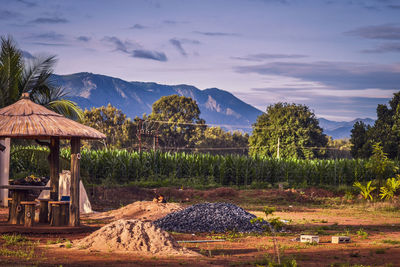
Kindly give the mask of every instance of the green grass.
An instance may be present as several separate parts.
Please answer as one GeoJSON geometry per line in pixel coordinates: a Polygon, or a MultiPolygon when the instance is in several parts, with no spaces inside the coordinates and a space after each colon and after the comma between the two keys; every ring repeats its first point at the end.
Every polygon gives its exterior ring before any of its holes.
{"type": "Polygon", "coordinates": [[[29,260],[35,258],[35,248],[39,243],[39,241],[35,242],[30,241],[25,237],[18,234],[14,234],[10,235],[5,234],[0,237],[5,241],[0,248],[0,256],[15,258],[20,258],[25,260],[29,260]]]}
{"type": "Polygon", "coordinates": [[[34,254],[34,250],[31,250],[27,252],[23,250],[12,250],[5,248],[1,248],[0,251],[0,256],[13,257],[28,259],[29,259],[33,258],[34,254]]]}
{"type": "Polygon", "coordinates": [[[22,236],[18,234],[9,235],[5,234],[0,237],[4,240],[5,240],[6,244],[6,245],[10,246],[12,245],[16,245],[21,243],[25,243],[27,241],[26,237],[22,236]]]}
{"type": "Polygon", "coordinates": [[[47,240],[47,245],[55,244],[59,244],[64,242],[64,240],[59,238],[55,240],[47,240]]]}
{"type": "Polygon", "coordinates": [[[276,259],[274,259],[271,255],[267,254],[266,254],[262,257],[258,258],[254,260],[241,262],[236,262],[230,263],[230,266],[247,266],[249,265],[254,266],[258,266],[279,267],[297,267],[298,265],[296,260],[292,258],[286,257],[282,257],[281,259],[281,263],[279,264],[276,259]]]}
{"type": "Polygon", "coordinates": [[[400,244],[400,240],[396,240],[386,239],[381,241],[383,242],[382,243],[395,245],[399,245],[400,244]]]}

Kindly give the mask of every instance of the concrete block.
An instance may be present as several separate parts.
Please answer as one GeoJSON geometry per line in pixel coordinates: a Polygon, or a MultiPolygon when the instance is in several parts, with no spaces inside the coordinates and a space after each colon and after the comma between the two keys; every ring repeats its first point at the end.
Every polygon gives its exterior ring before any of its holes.
{"type": "Polygon", "coordinates": [[[346,236],[332,236],[332,243],[336,244],[341,243],[350,243],[350,237],[346,236]]]}
{"type": "Polygon", "coordinates": [[[300,238],[300,242],[307,243],[319,243],[319,236],[309,235],[301,235],[300,238]]]}

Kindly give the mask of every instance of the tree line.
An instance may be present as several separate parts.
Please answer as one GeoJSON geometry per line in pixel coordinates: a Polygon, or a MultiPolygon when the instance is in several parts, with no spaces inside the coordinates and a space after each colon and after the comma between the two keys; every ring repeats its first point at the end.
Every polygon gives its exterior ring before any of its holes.
{"type": "Polygon", "coordinates": [[[351,132],[351,137],[350,141],[352,145],[351,149],[351,153],[354,158],[370,158],[373,153],[373,147],[377,144],[382,147],[383,152],[391,159],[399,159],[400,155],[400,92],[396,92],[387,105],[383,104],[379,104],[376,109],[377,119],[372,127],[360,121],[355,123],[351,132]]]}
{"type": "Polygon", "coordinates": [[[102,141],[92,141],[85,143],[86,147],[96,149],[106,148],[115,149],[125,148],[129,150],[138,150],[147,151],[152,150],[198,152],[217,154],[237,154],[255,156],[261,156],[308,159],[319,158],[349,158],[349,143],[345,140],[333,140],[324,134],[315,115],[307,106],[303,105],[284,103],[277,103],[268,107],[266,113],[259,116],[253,127],[252,135],[236,131],[230,132],[219,127],[209,127],[201,116],[197,103],[189,97],[174,95],[162,97],[152,105],[152,111],[149,115],[145,114],[140,118],[136,117],[131,121],[122,111],[111,105],[85,110],[83,114],[83,123],[99,130],[106,134],[107,139],[102,141]]]}
{"type": "Polygon", "coordinates": [[[87,147],[96,149],[103,148],[117,149],[122,148],[137,150],[140,144],[142,150],[153,150],[155,149],[169,151],[188,151],[217,152],[238,153],[247,154],[248,140],[248,134],[237,131],[230,132],[225,130],[220,127],[208,127],[204,119],[200,118],[200,110],[196,102],[189,97],[174,95],[162,97],[152,105],[152,111],[150,115],[144,114],[141,118],[137,116],[132,120],[125,115],[121,110],[111,105],[90,109],[83,112],[83,116],[82,123],[101,131],[107,136],[106,140],[100,141],[91,141],[84,143],[87,147]]]}

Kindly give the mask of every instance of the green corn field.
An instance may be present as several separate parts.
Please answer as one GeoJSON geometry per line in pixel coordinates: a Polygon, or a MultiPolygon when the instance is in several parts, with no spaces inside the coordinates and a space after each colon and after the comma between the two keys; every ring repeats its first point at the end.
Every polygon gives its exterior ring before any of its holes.
{"type": "MultiPolygon", "coordinates": [[[[291,186],[316,186],[329,185],[333,186],[346,185],[351,185],[356,181],[366,181],[374,178],[366,167],[367,160],[353,159],[319,159],[315,160],[281,159],[266,157],[253,157],[234,155],[195,154],[180,152],[173,153],[165,152],[130,152],[126,150],[90,150],[82,149],[81,154],[81,177],[84,183],[96,185],[125,185],[130,183],[143,184],[186,186],[194,185],[213,186],[249,186],[257,188],[284,182],[291,186]]],[[[48,148],[33,146],[26,147],[15,146],[11,152],[11,159],[10,174],[11,178],[18,178],[33,174],[44,176],[49,176],[49,167],[47,162],[48,148]]],[[[69,169],[70,149],[61,149],[60,161],[61,169],[69,169]]]]}

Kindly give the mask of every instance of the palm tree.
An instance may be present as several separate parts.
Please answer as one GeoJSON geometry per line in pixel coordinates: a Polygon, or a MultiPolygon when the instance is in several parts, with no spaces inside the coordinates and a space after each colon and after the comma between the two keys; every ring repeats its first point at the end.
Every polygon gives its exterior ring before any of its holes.
{"type": "Polygon", "coordinates": [[[34,58],[25,62],[22,56],[22,52],[17,47],[11,36],[0,38],[1,45],[0,58],[0,108],[11,104],[17,101],[23,92],[29,92],[31,100],[52,110],[65,116],[75,120],[82,119],[83,113],[77,104],[69,100],[65,99],[66,94],[62,88],[55,86],[51,79],[51,77],[56,60],[55,56],[43,57],[34,58]]]}

